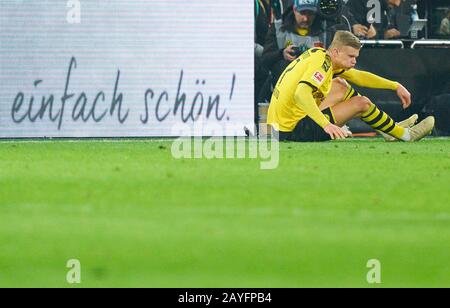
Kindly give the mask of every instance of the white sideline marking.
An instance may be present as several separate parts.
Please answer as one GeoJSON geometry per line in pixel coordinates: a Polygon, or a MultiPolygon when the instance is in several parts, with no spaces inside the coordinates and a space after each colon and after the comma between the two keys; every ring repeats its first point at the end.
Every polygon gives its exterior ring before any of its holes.
{"type": "Polygon", "coordinates": [[[134,140],[130,139],[72,139],[68,140],[62,139],[41,139],[39,140],[0,140],[0,144],[23,143],[28,143],[32,144],[41,143],[145,143],[168,142],[176,140],[174,139],[147,139],[149,140],[138,139],[134,140]]]}
{"type": "MultiPolygon", "coordinates": [[[[445,222],[450,221],[450,212],[437,212],[433,213],[416,211],[394,211],[376,212],[364,209],[359,211],[305,209],[299,208],[288,208],[283,211],[269,207],[260,207],[248,209],[222,207],[218,208],[213,206],[211,207],[174,207],[162,209],[146,210],[144,212],[150,212],[155,211],[159,217],[168,213],[181,215],[192,214],[207,214],[216,217],[221,215],[256,216],[284,217],[288,216],[301,217],[315,217],[335,219],[340,218],[353,220],[357,218],[365,220],[379,220],[388,221],[397,220],[423,222],[424,221],[440,221],[445,222]]],[[[39,211],[43,208],[55,208],[46,204],[38,203],[34,204],[30,203],[16,205],[12,206],[11,204],[6,203],[3,208],[7,213],[9,209],[14,214],[22,214],[23,210],[34,210],[39,211]]],[[[91,204],[85,204],[81,205],[75,204],[70,204],[59,209],[63,212],[72,213],[80,212],[89,213],[97,211],[102,211],[105,209],[91,204]]],[[[140,213],[144,208],[136,207],[136,213],[140,213]]],[[[109,212],[114,215],[117,211],[113,209],[109,212]]]]}
{"type": "MultiPolygon", "coordinates": [[[[152,138],[144,139],[147,137],[136,137],[136,140],[129,137],[124,137],[123,139],[119,138],[78,138],[74,139],[66,138],[68,139],[62,138],[63,139],[55,138],[29,139],[0,139],[0,144],[23,143],[28,143],[32,144],[39,143],[146,143],[169,142],[176,141],[176,137],[170,138],[152,138]]],[[[354,138],[349,141],[366,142],[373,142],[381,140],[383,138],[354,138]]],[[[450,137],[428,137],[430,138],[423,139],[420,143],[439,140],[446,141],[450,141],[450,137]]],[[[241,139],[254,140],[258,139],[255,137],[235,137],[237,140],[241,139]]],[[[341,143],[345,143],[345,141],[341,141],[341,143]]],[[[327,144],[334,144],[331,142],[327,144]]],[[[319,144],[325,144],[323,143],[316,143],[319,144]]]]}

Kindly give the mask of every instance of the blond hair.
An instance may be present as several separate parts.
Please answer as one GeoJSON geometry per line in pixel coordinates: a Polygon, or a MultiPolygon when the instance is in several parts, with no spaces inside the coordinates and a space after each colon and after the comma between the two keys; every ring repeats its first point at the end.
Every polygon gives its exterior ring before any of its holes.
{"type": "Polygon", "coordinates": [[[337,31],[331,44],[330,49],[333,48],[337,48],[345,46],[351,47],[357,49],[361,49],[362,45],[359,39],[352,33],[348,31],[337,31]]]}

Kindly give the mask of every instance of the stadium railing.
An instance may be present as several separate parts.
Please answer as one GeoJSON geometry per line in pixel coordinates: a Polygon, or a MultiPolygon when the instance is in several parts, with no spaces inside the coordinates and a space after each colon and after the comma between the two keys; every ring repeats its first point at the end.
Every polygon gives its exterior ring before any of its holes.
{"type": "Polygon", "coordinates": [[[415,41],[411,46],[411,49],[415,49],[417,47],[450,47],[450,40],[417,40],[419,41],[415,41]]]}
{"type": "Polygon", "coordinates": [[[361,42],[364,46],[377,47],[393,47],[404,48],[404,43],[400,40],[361,40],[361,42]]]}

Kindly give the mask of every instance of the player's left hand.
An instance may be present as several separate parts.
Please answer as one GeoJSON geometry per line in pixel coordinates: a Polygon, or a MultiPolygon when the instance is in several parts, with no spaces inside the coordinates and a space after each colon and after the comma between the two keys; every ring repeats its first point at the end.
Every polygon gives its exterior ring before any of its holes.
{"type": "Polygon", "coordinates": [[[404,109],[406,109],[410,107],[411,105],[411,95],[410,93],[403,85],[399,84],[399,85],[396,92],[402,103],[404,109]]]}

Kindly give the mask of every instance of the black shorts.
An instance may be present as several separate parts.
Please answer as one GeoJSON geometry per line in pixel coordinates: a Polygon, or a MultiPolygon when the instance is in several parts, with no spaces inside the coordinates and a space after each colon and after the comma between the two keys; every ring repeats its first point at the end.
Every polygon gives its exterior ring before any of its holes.
{"type": "MultiPolygon", "coordinates": [[[[309,142],[326,141],[331,140],[331,137],[325,132],[321,126],[316,123],[309,117],[305,117],[297,123],[297,124],[293,132],[275,132],[275,136],[279,133],[279,141],[309,142]]],[[[334,117],[330,108],[326,109],[321,112],[329,119],[332,124],[336,124],[334,117]]]]}

